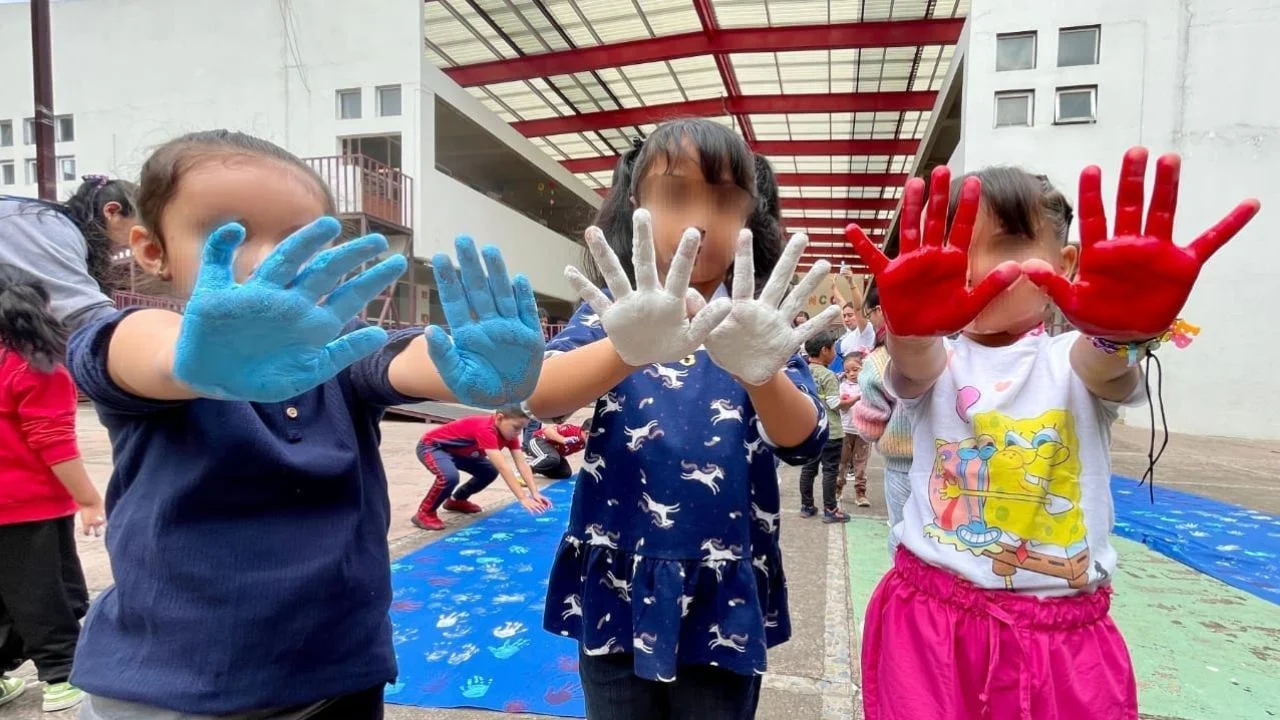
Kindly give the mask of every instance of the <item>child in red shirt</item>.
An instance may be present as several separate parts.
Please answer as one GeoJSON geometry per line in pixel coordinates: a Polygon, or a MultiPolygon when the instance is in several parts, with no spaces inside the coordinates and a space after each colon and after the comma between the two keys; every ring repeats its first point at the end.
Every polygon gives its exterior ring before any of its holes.
{"type": "Polygon", "coordinates": [[[568,423],[544,425],[536,430],[528,441],[525,451],[529,458],[531,466],[534,472],[550,479],[564,479],[570,477],[572,470],[567,458],[585,449],[587,438],[590,432],[591,420],[587,418],[581,426],[568,423]]]}
{"type": "MultiPolygon", "coordinates": [[[[45,683],[43,709],[56,712],[79,704],[83,693],[68,683],[82,618],[88,607],[88,595],[74,539],[74,517],[79,510],[85,533],[99,532],[105,521],[104,505],[80,458],[75,429],[77,394],[73,381],[62,363],[68,333],[50,312],[50,296],[41,282],[31,273],[10,265],[0,265],[0,674],[30,658],[36,665],[39,679],[45,683]]],[[[22,679],[0,676],[0,705],[9,703],[25,690],[22,679]]]]}
{"type": "Polygon", "coordinates": [[[520,446],[520,435],[531,419],[518,404],[501,408],[492,414],[466,417],[432,429],[424,434],[417,447],[417,457],[436,478],[412,520],[418,528],[436,531],[443,530],[445,526],[438,516],[439,507],[455,512],[470,514],[481,512],[482,508],[468,498],[487,487],[500,475],[521,504],[532,514],[540,514],[551,507],[551,502],[541,495],[533,478],[533,473],[520,446]],[[519,475],[518,480],[502,455],[502,448],[509,450],[519,475]],[[460,471],[467,472],[472,479],[458,488],[460,471]]]}

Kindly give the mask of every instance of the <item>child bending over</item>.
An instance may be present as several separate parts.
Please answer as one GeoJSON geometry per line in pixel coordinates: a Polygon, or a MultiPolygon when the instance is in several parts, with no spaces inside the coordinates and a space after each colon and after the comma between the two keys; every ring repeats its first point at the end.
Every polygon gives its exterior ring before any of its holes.
{"type": "Polygon", "coordinates": [[[572,473],[568,458],[584,450],[591,430],[591,419],[587,418],[580,426],[569,423],[552,423],[543,425],[533,432],[526,444],[525,451],[530,460],[530,465],[535,473],[554,479],[564,479],[570,477],[572,473]]]}

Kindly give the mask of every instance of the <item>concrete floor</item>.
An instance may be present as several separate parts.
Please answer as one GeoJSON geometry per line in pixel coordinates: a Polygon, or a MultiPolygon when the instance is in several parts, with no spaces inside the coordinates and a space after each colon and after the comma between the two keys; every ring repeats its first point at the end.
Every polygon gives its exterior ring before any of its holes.
{"type": "MultiPolygon", "coordinates": [[[[848,719],[861,717],[856,681],[856,622],[862,608],[851,599],[849,568],[861,565],[858,550],[847,555],[844,528],[824,525],[816,519],[803,521],[788,513],[782,537],[792,608],[794,639],[772,651],[758,718],[765,720],[792,718],[848,719]]],[[[1157,483],[1280,514],[1280,445],[1174,435],[1159,468],[1157,483]]],[[[383,454],[388,476],[393,518],[388,538],[394,556],[402,556],[442,537],[417,530],[408,522],[425,490],[427,477],[412,451],[425,426],[418,423],[389,420],[384,423],[383,454]]],[[[104,490],[111,470],[109,443],[93,412],[83,407],[79,418],[81,450],[95,482],[104,490]]],[[[1117,426],[1114,445],[1114,462],[1117,473],[1139,477],[1146,465],[1147,430],[1117,426]]],[[[98,593],[112,582],[110,567],[101,539],[79,538],[79,548],[89,588],[98,593]]],[[[389,706],[387,716],[393,720],[493,720],[502,716],[496,713],[389,706]]],[[[39,710],[39,687],[32,686],[23,698],[0,710],[0,720],[70,720],[76,711],[43,715],[39,710]]],[[[783,509],[797,508],[796,470],[783,468],[783,509]]],[[[475,499],[488,508],[511,502],[510,493],[498,482],[475,499]]],[[[881,491],[872,482],[873,507],[853,513],[867,522],[886,517],[881,491]]],[[[875,543],[867,563],[886,563],[883,543],[875,543]]],[[[446,513],[452,530],[474,520],[446,513]]],[[[1260,630],[1280,635],[1280,621],[1260,630]]],[[[879,477],[878,460],[873,458],[870,477],[879,477]]],[[[32,667],[18,671],[34,683],[32,667]]],[[[1161,713],[1165,717],[1192,717],[1161,713]]]]}

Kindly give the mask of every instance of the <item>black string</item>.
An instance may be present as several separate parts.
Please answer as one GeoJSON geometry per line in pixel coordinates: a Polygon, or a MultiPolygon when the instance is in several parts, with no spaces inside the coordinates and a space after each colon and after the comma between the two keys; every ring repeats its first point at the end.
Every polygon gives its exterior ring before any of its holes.
{"type": "Polygon", "coordinates": [[[1150,424],[1150,433],[1148,453],[1148,465],[1139,485],[1147,483],[1150,501],[1154,504],[1154,491],[1155,469],[1169,443],[1169,433],[1165,408],[1163,400],[1163,370],[1160,359],[1149,349],[1146,354],[1143,372],[1144,388],[1148,401],[1150,424]],[[1156,434],[1155,415],[1158,402],[1163,436],[1162,443],[1156,451],[1156,434]],[[1151,366],[1154,361],[1158,373],[1156,389],[1156,400],[1151,399],[1151,366]]]}

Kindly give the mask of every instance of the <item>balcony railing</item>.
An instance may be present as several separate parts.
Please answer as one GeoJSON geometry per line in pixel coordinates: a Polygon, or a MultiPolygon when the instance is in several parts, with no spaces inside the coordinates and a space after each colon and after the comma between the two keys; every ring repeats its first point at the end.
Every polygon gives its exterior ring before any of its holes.
{"type": "Polygon", "coordinates": [[[331,189],[336,201],[338,214],[363,214],[403,228],[413,229],[413,179],[401,171],[364,155],[336,155],[305,158],[305,162],[316,171],[331,189]]]}

